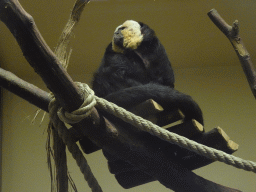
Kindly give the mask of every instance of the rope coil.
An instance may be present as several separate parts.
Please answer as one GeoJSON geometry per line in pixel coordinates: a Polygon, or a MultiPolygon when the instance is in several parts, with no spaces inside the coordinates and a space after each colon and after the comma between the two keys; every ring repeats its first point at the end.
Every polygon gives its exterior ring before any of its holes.
{"type": "Polygon", "coordinates": [[[93,108],[96,104],[96,101],[94,95],[94,91],[88,87],[90,86],[86,85],[88,84],[76,83],[80,90],[82,90],[84,101],[80,108],[70,113],[65,111],[62,107],[58,110],[57,114],[61,121],[72,124],[80,122],[82,120],[90,115],[93,108]]]}
{"type": "MultiPolygon", "coordinates": [[[[49,107],[49,112],[50,118],[54,126],[57,130],[60,137],[67,146],[68,149],[72,155],[84,176],[84,177],[92,191],[95,192],[102,192],[102,190],[96,179],[93,174],[86,160],[78,146],[75,141],[73,141],[66,126],[65,125],[60,119],[57,114],[61,107],[58,103],[55,98],[53,98],[50,103],[48,109],[49,107]]],[[[66,112],[63,113],[66,114],[66,112]]],[[[93,104],[93,99],[92,102],[93,104]]]]}

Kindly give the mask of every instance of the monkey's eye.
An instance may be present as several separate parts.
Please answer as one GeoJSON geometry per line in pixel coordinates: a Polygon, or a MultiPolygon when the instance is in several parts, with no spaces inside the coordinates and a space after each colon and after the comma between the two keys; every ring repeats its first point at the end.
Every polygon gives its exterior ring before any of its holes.
{"type": "Polygon", "coordinates": [[[127,27],[121,27],[117,30],[122,30],[126,28],[127,27]]]}

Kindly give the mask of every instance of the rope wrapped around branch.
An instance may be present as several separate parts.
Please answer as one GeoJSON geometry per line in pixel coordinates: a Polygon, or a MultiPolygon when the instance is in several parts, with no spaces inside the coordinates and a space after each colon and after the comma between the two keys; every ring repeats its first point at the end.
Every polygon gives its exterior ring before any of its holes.
{"type": "MultiPolygon", "coordinates": [[[[94,105],[96,103],[93,97],[88,97],[88,94],[84,96],[87,98],[82,106],[82,108],[79,109],[74,112],[76,114],[71,114],[67,115],[71,119],[73,120],[68,120],[66,121],[67,117],[63,118],[63,114],[67,114],[66,112],[62,113],[62,110],[63,111],[58,103],[55,98],[52,99],[49,105],[49,110],[50,118],[54,126],[57,130],[60,137],[67,146],[74,159],[75,159],[80,169],[83,174],[85,179],[88,183],[89,187],[91,188],[93,192],[102,192],[102,190],[96,179],[93,174],[85,158],[76,143],[70,136],[68,130],[65,125],[60,119],[59,116],[67,122],[78,122],[90,114],[90,110],[94,105]],[[80,111],[81,111],[86,115],[79,115],[80,111]],[[86,104],[91,103],[88,105],[86,104]],[[76,116],[75,118],[73,117],[76,116]]],[[[85,90],[86,88],[82,89],[85,90]]]]}

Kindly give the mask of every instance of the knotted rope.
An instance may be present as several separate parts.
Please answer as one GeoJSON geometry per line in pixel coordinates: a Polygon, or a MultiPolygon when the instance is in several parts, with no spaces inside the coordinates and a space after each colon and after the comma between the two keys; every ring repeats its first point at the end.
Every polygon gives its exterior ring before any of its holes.
{"type": "MultiPolygon", "coordinates": [[[[69,132],[64,123],[60,120],[59,115],[64,121],[69,122],[78,122],[84,118],[89,115],[90,109],[91,108],[93,107],[93,103],[96,103],[92,96],[87,97],[87,94],[85,97],[87,98],[82,106],[86,106],[83,108],[79,109],[74,112],[76,114],[69,114],[63,111],[58,103],[55,98],[52,99],[49,105],[49,110],[50,118],[54,125],[55,129],[57,129],[58,133],[60,137],[67,146],[74,159],[75,159],[80,169],[83,174],[85,179],[88,183],[89,187],[91,188],[93,192],[103,192],[92,172],[85,158],[79,148],[75,142],[70,136],[69,132]],[[80,111],[81,111],[88,114],[82,115],[84,114],[80,115],[80,111]],[[66,121],[67,116],[71,118],[70,119],[66,121]],[[64,119],[62,114],[66,114],[65,115],[64,119]],[[86,104],[91,103],[88,105],[86,104]],[[72,116],[75,115],[76,117],[72,116]]],[[[85,87],[84,89],[81,90],[85,90],[85,87]]]]}
{"type": "Polygon", "coordinates": [[[79,89],[82,90],[82,93],[84,97],[84,101],[80,108],[76,110],[71,113],[66,112],[63,108],[60,108],[59,112],[58,110],[58,116],[60,119],[62,121],[66,123],[70,123],[72,124],[80,122],[82,120],[88,116],[89,116],[93,108],[96,104],[96,102],[93,90],[91,90],[87,84],[77,83],[76,83],[79,89]]]}

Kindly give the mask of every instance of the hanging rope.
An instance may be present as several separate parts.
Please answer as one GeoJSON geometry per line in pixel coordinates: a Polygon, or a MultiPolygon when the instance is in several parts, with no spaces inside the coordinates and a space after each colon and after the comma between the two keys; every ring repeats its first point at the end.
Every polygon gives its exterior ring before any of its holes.
{"type": "MultiPolygon", "coordinates": [[[[102,192],[102,190],[92,172],[85,158],[76,143],[72,139],[69,135],[68,129],[67,129],[65,125],[59,118],[57,114],[61,114],[61,112],[58,113],[61,109],[59,105],[55,99],[52,99],[52,100],[49,105],[49,110],[50,118],[52,122],[54,125],[55,129],[57,129],[59,135],[62,139],[65,144],[67,145],[68,149],[72,155],[84,176],[85,180],[87,181],[89,186],[92,190],[94,192],[102,192]]],[[[85,101],[86,105],[90,99],[90,97],[88,97],[89,99],[85,101]]],[[[72,120],[75,122],[75,121],[79,121],[77,117],[76,120],[72,120]]],[[[82,114],[81,118],[85,117],[82,114]]],[[[87,109],[91,110],[87,107],[84,107],[87,109]]],[[[93,102],[92,99],[91,102],[93,102]]],[[[88,110],[85,111],[88,112],[88,110]]]]}
{"type": "MultiPolygon", "coordinates": [[[[64,155],[62,155],[66,153],[65,148],[61,148],[58,146],[62,146],[62,139],[68,148],[76,160],[83,174],[89,185],[92,189],[92,191],[101,191],[101,190],[96,180],[93,176],[87,163],[81,152],[74,142],[67,136],[67,128],[62,125],[59,127],[55,127],[49,126],[48,130],[49,138],[47,142],[47,152],[48,150],[47,158],[51,176],[51,191],[54,191],[55,182],[57,182],[57,192],[68,192],[68,180],[75,192],[77,191],[76,187],[71,177],[67,171],[67,163],[64,155]],[[57,141],[57,139],[53,140],[53,146],[56,146],[56,152],[54,149],[54,153],[50,153],[51,149],[51,143],[50,136],[53,132],[49,131],[52,129],[57,129],[61,139],[57,141]],[[56,174],[56,178],[54,182],[53,175],[53,170],[51,164],[51,154],[53,154],[55,166],[56,166],[56,172],[61,174],[56,174]],[[62,168],[66,166],[66,170],[62,168]],[[57,151],[61,149],[63,151],[57,151]]],[[[54,52],[63,67],[67,70],[68,65],[72,50],[70,49],[69,53],[67,53],[68,46],[70,42],[74,29],[80,19],[82,13],[85,7],[89,2],[91,0],[76,0],[69,18],[65,26],[57,44],[56,48],[54,52]]],[[[53,116],[56,115],[55,110],[51,116],[55,119],[54,125],[60,125],[61,121],[57,117],[53,116]]],[[[64,119],[62,119],[63,122],[72,123],[78,122],[77,121],[74,116],[72,121],[68,121],[64,119]]],[[[87,114],[81,117],[86,118],[87,114]]],[[[79,111],[75,114],[79,115],[79,111]]],[[[50,94],[52,97],[53,95],[51,92],[50,94]]],[[[84,114],[86,113],[80,110],[84,114]]],[[[53,105],[58,105],[54,103],[53,105]]],[[[87,105],[87,103],[84,104],[87,105]]]]}
{"type": "MultiPolygon", "coordinates": [[[[226,164],[231,165],[235,167],[256,173],[256,163],[251,161],[245,160],[242,159],[213,148],[200,144],[187,138],[168,131],[138,116],[137,116],[130,112],[104,99],[94,96],[97,103],[96,107],[103,109],[109,113],[114,115],[138,128],[143,131],[148,132],[153,135],[161,139],[180,146],[201,155],[211,159],[226,163],[226,164]]],[[[91,99],[94,92],[90,90],[89,86],[85,84],[79,83],[79,87],[81,88],[85,95],[89,93],[91,99]]],[[[65,115],[67,119],[68,114],[67,112],[64,113],[62,111],[60,116],[65,115]]],[[[90,100],[95,104],[93,99],[90,100]]],[[[94,104],[89,105],[92,107],[94,104]]]]}

